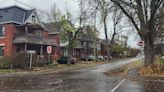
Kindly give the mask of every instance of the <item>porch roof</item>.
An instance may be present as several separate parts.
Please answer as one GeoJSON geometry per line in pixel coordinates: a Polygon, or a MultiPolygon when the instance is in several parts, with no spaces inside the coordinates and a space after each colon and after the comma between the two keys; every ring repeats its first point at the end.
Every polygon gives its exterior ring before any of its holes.
{"type": "Polygon", "coordinates": [[[44,30],[44,29],[41,25],[37,24],[23,24],[21,25],[17,25],[16,27],[21,30],[24,29],[26,28],[24,27],[27,27],[29,31],[30,30],[44,30]]]}
{"type": "Polygon", "coordinates": [[[46,45],[57,46],[57,44],[53,39],[47,38],[36,36],[22,35],[20,36],[16,36],[14,40],[13,41],[14,44],[25,43],[29,44],[33,44],[46,45]]]}
{"type": "Polygon", "coordinates": [[[84,47],[79,45],[80,46],[73,47],[76,49],[84,49],[84,47]]]}

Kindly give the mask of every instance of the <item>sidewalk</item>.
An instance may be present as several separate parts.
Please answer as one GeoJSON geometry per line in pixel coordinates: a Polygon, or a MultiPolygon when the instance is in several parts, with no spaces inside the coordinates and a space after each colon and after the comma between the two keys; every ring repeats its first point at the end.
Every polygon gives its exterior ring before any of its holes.
{"type": "Polygon", "coordinates": [[[70,65],[62,64],[64,65],[57,64],[57,65],[55,64],[49,65],[45,67],[36,67],[31,70],[32,71],[28,70],[15,69],[14,68],[12,73],[10,70],[11,69],[0,69],[0,71],[7,71],[5,72],[0,72],[0,77],[14,76],[25,75],[32,75],[45,74],[58,72],[72,70],[81,68],[85,68],[92,67],[98,65],[108,63],[106,62],[84,62],[82,63],[78,63],[74,65],[70,65]]]}

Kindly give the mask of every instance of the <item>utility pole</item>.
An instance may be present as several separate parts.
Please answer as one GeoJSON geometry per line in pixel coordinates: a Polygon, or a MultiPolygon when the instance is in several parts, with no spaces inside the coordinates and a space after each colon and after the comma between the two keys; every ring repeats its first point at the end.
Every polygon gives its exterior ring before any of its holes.
{"type": "MultiPolygon", "coordinates": [[[[94,62],[96,62],[96,50],[97,46],[96,43],[96,37],[93,36],[94,46],[94,62]]],[[[96,13],[98,12],[95,12],[94,21],[94,34],[96,31],[96,13]]]]}

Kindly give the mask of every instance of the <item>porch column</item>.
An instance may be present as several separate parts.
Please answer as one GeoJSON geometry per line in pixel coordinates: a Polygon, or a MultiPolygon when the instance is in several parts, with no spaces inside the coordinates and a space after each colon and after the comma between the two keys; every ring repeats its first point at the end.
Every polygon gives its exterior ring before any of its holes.
{"type": "Polygon", "coordinates": [[[43,45],[41,45],[40,50],[40,55],[43,55],[43,45]]]}
{"type": "Polygon", "coordinates": [[[78,55],[76,53],[76,49],[73,49],[73,56],[78,55]]]}
{"type": "Polygon", "coordinates": [[[27,52],[27,44],[25,44],[25,52],[27,52]]]}
{"type": "Polygon", "coordinates": [[[27,26],[25,26],[25,30],[26,34],[28,34],[28,30],[27,26]]]}

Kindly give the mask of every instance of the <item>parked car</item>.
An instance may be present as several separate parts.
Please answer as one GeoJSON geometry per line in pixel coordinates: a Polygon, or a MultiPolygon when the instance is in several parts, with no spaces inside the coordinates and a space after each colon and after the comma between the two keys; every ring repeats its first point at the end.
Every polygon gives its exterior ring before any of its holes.
{"type": "MultiPolygon", "coordinates": [[[[67,64],[68,62],[68,57],[62,56],[56,61],[60,64],[67,64]]],[[[75,64],[75,61],[72,57],[71,60],[71,64],[75,64]]]]}
{"type": "Polygon", "coordinates": [[[103,60],[105,58],[102,56],[98,56],[97,59],[99,60],[103,60]]]}
{"type": "Polygon", "coordinates": [[[88,61],[90,61],[94,60],[94,56],[90,55],[89,57],[88,55],[88,61]]]}
{"type": "Polygon", "coordinates": [[[111,59],[112,59],[112,56],[104,56],[104,59],[108,59],[106,58],[111,59]]]}

